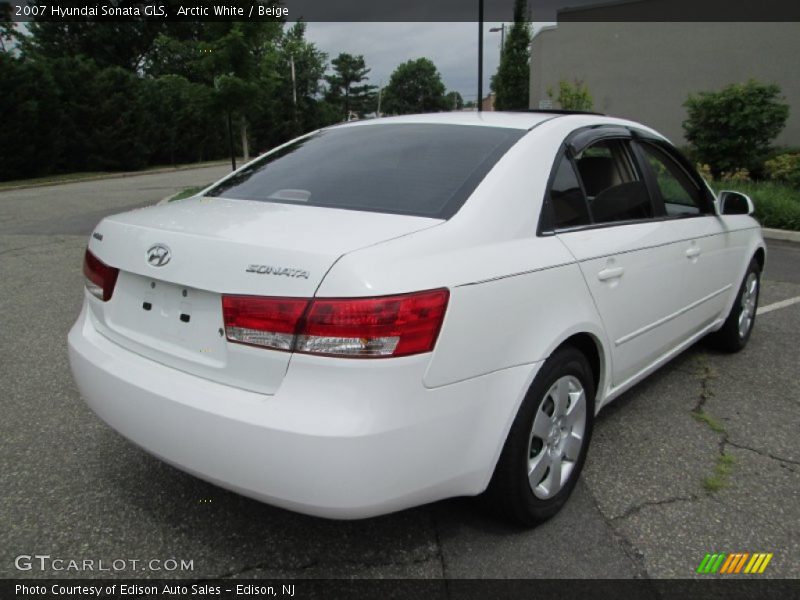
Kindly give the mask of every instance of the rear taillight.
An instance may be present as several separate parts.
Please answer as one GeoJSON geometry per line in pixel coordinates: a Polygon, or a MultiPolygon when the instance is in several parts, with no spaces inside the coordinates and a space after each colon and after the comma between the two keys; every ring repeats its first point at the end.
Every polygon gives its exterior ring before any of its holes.
{"type": "Polygon", "coordinates": [[[281,350],[344,357],[396,357],[428,352],[433,349],[442,324],[449,296],[448,290],[443,289],[417,293],[373,298],[319,299],[314,300],[241,296],[223,296],[224,321],[228,340],[281,350]]]}
{"type": "Polygon", "coordinates": [[[277,298],[246,296],[222,296],[223,314],[227,339],[236,342],[287,351],[292,350],[298,325],[309,303],[307,299],[277,298]]]}
{"type": "Polygon", "coordinates": [[[84,259],[83,270],[87,290],[94,296],[103,301],[108,301],[112,296],[119,272],[119,269],[107,265],[99,259],[87,248],[84,259]]]}

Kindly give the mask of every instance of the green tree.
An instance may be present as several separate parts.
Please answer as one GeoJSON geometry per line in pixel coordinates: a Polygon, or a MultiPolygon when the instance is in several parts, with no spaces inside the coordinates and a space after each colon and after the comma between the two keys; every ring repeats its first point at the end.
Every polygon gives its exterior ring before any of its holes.
{"type": "MultiPolygon", "coordinates": [[[[0,131],[1,177],[8,179],[50,172],[107,169],[131,169],[155,163],[172,163],[222,157],[227,153],[227,113],[238,129],[242,149],[266,149],[299,134],[339,120],[338,110],[324,101],[321,87],[328,57],[305,38],[305,24],[299,23],[287,28],[280,22],[191,21],[179,22],[144,20],[100,25],[87,20],[62,23],[32,22],[21,38],[18,51],[10,48],[12,27],[0,29],[5,51],[0,47],[0,104],[4,117],[4,131],[0,131]]],[[[104,5],[118,0],[100,0],[104,5]]],[[[178,0],[164,0],[172,6],[178,0]]],[[[239,4],[250,0],[229,0],[239,4]]]]}
{"type": "Polygon", "coordinates": [[[205,85],[214,90],[215,103],[220,115],[226,117],[219,121],[226,130],[228,118],[238,128],[242,154],[248,159],[251,144],[249,132],[250,124],[263,109],[264,93],[274,93],[276,78],[273,73],[282,32],[282,24],[273,22],[192,22],[167,30],[156,38],[147,71],[151,75],[158,77],[173,74],[179,75],[191,82],[205,85]]]}
{"type": "MultiPolygon", "coordinates": [[[[559,83],[559,93],[556,100],[560,108],[565,110],[586,111],[591,111],[593,107],[593,99],[586,84],[579,80],[575,80],[574,84],[562,79],[559,83]]],[[[555,94],[552,88],[548,88],[547,93],[548,97],[552,100],[555,94]]]]}
{"type": "Polygon", "coordinates": [[[502,49],[500,64],[496,73],[491,80],[491,89],[495,94],[495,110],[527,110],[529,106],[530,55],[531,33],[530,26],[526,19],[527,0],[515,0],[514,11],[514,22],[509,31],[502,49]]]}
{"type": "Polygon", "coordinates": [[[446,102],[446,106],[451,110],[461,110],[464,106],[464,101],[462,95],[457,91],[450,91],[445,95],[446,102]]]}
{"type": "Polygon", "coordinates": [[[433,62],[426,58],[420,58],[415,60],[410,60],[398,66],[392,74],[388,85],[385,89],[382,110],[387,113],[394,114],[404,114],[441,111],[446,109],[445,87],[442,81],[441,76],[433,62]]]}
{"type": "Polygon", "coordinates": [[[56,85],[46,65],[24,62],[4,51],[0,56],[0,86],[3,91],[0,95],[0,113],[4,115],[3,123],[0,129],[0,181],[47,174],[54,170],[61,150],[61,138],[60,132],[61,114],[56,85]]]}
{"type": "Polygon", "coordinates": [[[278,131],[279,139],[275,141],[281,142],[329,123],[326,119],[329,115],[325,110],[322,94],[322,82],[327,66],[327,54],[319,49],[305,38],[306,24],[299,21],[286,31],[280,44],[276,67],[278,80],[274,99],[276,103],[274,114],[282,115],[282,127],[278,131]]]}
{"type": "Polygon", "coordinates": [[[0,52],[10,52],[15,45],[17,34],[14,23],[11,21],[12,12],[10,3],[0,3],[0,52]]]}
{"type": "Polygon", "coordinates": [[[219,109],[216,103],[218,99],[214,90],[202,84],[193,83],[178,75],[166,75],[158,78],[149,78],[142,80],[139,106],[150,115],[149,128],[145,133],[150,152],[149,164],[175,164],[185,162],[197,162],[224,155],[226,141],[224,129],[220,127],[219,109]]]}
{"type": "Polygon", "coordinates": [[[363,83],[368,77],[370,70],[366,65],[362,55],[355,56],[345,53],[341,53],[331,61],[334,70],[333,74],[325,76],[329,88],[327,96],[328,101],[340,107],[342,118],[347,119],[352,110],[361,116],[368,111],[369,104],[373,99],[376,86],[363,83]]]}
{"type": "Polygon", "coordinates": [[[789,106],[782,101],[780,87],[773,84],[764,85],[751,80],[743,84],[732,84],[717,92],[702,92],[696,95],[690,95],[684,105],[687,109],[688,116],[683,125],[687,139],[694,147],[696,156],[701,163],[708,164],[715,179],[723,172],[732,172],[741,169],[760,171],[772,142],[784,127],[789,113],[789,106]]]}
{"type": "Polygon", "coordinates": [[[119,22],[85,20],[87,21],[52,22],[34,21],[28,24],[29,35],[21,36],[23,54],[42,59],[55,59],[66,56],[82,56],[90,58],[102,67],[118,67],[133,71],[141,69],[147,61],[155,39],[163,29],[163,24],[154,20],[146,20],[119,22]]]}

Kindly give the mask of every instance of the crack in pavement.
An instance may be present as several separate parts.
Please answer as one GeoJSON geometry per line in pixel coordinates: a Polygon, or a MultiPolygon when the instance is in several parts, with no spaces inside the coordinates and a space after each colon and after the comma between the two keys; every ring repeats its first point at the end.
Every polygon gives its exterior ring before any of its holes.
{"type": "Polygon", "coordinates": [[[437,550],[437,554],[440,564],[442,576],[445,583],[445,598],[450,598],[451,596],[448,580],[450,579],[443,546],[441,540],[438,523],[434,507],[429,512],[434,533],[434,537],[437,550]]]}
{"type": "Polygon", "coordinates": [[[606,525],[613,539],[618,541],[623,552],[632,562],[637,568],[639,572],[637,576],[643,579],[652,579],[647,570],[644,553],[630,540],[617,529],[613,522],[615,518],[610,518],[605,515],[600,506],[596,496],[590,485],[584,480],[585,487],[594,506],[606,525]]]}
{"type": "Polygon", "coordinates": [[[692,494],[688,496],[675,496],[660,500],[650,500],[631,506],[622,514],[610,518],[610,522],[626,519],[640,512],[646,508],[672,504],[680,502],[693,502],[700,499],[699,495],[692,494]]]}
{"type": "MultiPolygon", "coordinates": [[[[698,415],[702,415],[704,411],[704,407],[706,403],[714,394],[711,388],[711,381],[717,377],[717,373],[708,363],[708,356],[704,353],[697,355],[696,360],[698,364],[701,387],[701,391],[697,402],[691,412],[698,415]]],[[[698,374],[696,370],[693,374],[698,374]]]]}
{"type": "Polygon", "coordinates": [[[800,465],[800,461],[789,459],[766,452],[732,441],[727,437],[724,443],[739,449],[750,451],[760,456],[781,462],[796,465],[800,465]]]}
{"type": "Polygon", "coordinates": [[[691,411],[695,416],[704,418],[697,419],[705,422],[712,431],[714,433],[720,436],[718,447],[720,456],[726,456],[725,450],[727,445],[737,448],[753,452],[763,457],[789,464],[800,465],[800,461],[798,461],[775,455],[771,453],[759,450],[731,440],[729,432],[723,427],[717,425],[718,429],[710,423],[708,416],[703,409],[707,401],[715,395],[711,387],[711,383],[717,376],[716,371],[708,363],[707,355],[702,354],[697,357],[701,370],[700,376],[701,380],[701,390],[699,398],[695,406],[691,411]]]}
{"type": "Polygon", "coordinates": [[[726,446],[729,442],[727,430],[713,419],[704,409],[706,402],[715,395],[711,387],[711,381],[717,377],[717,372],[708,363],[708,355],[703,353],[697,356],[697,362],[700,369],[700,380],[701,390],[696,405],[690,412],[696,420],[705,424],[712,433],[719,436],[718,445],[718,458],[715,467],[715,475],[705,479],[706,495],[710,496],[723,487],[727,486],[730,473],[720,472],[720,462],[726,461],[730,458],[725,451],[726,446]],[[716,489],[708,488],[709,483],[713,477],[717,477],[716,489]]]}

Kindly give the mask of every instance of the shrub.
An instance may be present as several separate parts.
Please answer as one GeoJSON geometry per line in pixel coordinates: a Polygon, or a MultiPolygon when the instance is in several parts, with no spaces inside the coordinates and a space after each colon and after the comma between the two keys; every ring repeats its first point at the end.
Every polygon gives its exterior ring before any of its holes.
{"type": "MultiPolygon", "coordinates": [[[[586,84],[576,79],[574,84],[562,79],[559,83],[559,93],[556,99],[561,109],[567,110],[586,111],[592,110],[593,106],[593,99],[586,84]]],[[[548,88],[547,94],[552,100],[554,96],[553,88],[548,88]]]]}
{"type": "Polygon", "coordinates": [[[721,179],[735,183],[740,183],[747,182],[751,181],[750,172],[746,169],[737,169],[730,172],[723,172],[721,175],[721,179]]]}
{"type": "Polygon", "coordinates": [[[764,167],[765,174],[772,180],[785,182],[794,187],[800,188],[800,153],[796,154],[781,154],[765,162],[764,167]]]}
{"type": "Polygon", "coordinates": [[[686,138],[694,147],[697,161],[708,164],[717,179],[723,172],[736,172],[742,169],[759,171],[772,141],[782,130],[788,117],[789,107],[780,100],[780,88],[776,85],[763,85],[751,80],[743,84],[733,84],[717,92],[702,92],[696,95],[690,95],[684,105],[687,109],[688,117],[683,124],[686,138]]]}
{"type": "Polygon", "coordinates": [[[768,227],[800,231],[800,196],[796,190],[782,183],[771,181],[749,182],[740,182],[724,180],[715,183],[715,188],[719,190],[726,189],[733,189],[749,195],[752,199],[756,208],[755,216],[764,227],[768,227]]]}

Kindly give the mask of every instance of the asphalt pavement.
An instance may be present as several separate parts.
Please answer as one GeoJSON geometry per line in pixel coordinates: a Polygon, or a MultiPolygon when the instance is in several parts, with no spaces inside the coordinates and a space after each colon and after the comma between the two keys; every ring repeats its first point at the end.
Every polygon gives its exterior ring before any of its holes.
{"type": "MultiPolygon", "coordinates": [[[[800,410],[800,303],[759,315],[748,349],[737,355],[721,355],[699,343],[604,410],[598,418],[586,468],[568,505],[557,517],[532,531],[513,527],[486,513],[473,499],[453,499],[365,521],[338,522],[303,516],[255,502],[198,480],[146,455],[103,424],[82,402],[67,369],[66,334],[79,312],[83,291],[81,264],[87,236],[102,216],[151,203],[185,187],[208,183],[228,172],[225,166],[0,192],[0,444],[0,577],[109,576],[214,578],[218,577],[645,578],[690,577],[708,552],[769,552],[775,554],[763,577],[800,577],[800,410]],[[69,560],[127,561],[120,570],[79,572],[53,568],[18,570],[16,557],[36,554],[69,560]],[[192,570],[170,570],[170,559],[192,561],[192,570]]],[[[760,306],[800,296],[800,244],[770,243],[760,306]]]]}

